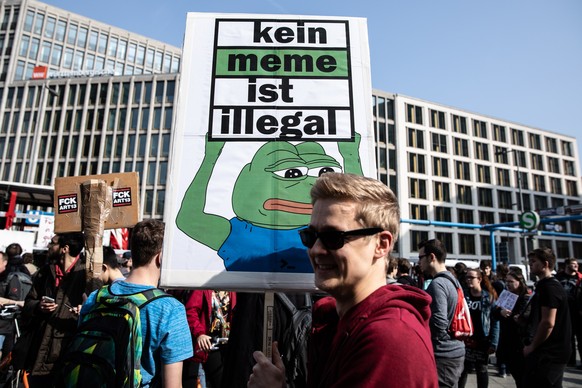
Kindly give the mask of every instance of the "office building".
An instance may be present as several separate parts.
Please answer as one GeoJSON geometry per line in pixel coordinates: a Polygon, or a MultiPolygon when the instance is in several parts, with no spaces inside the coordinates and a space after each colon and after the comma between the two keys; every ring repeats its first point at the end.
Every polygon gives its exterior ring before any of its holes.
{"type": "MultiPolygon", "coordinates": [[[[49,210],[52,202],[50,193],[56,177],[134,171],[140,174],[140,215],[144,218],[163,218],[167,174],[182,49],[39,2],[30,0],[2,0],[0,7],[0,195],[18,190],[18,211],[34,208],[49,210]]],[[[516,221],[524,211],[539,209],[559,209],[580,204],[580,171],[575,138],[422,100],[375,90],[373,94],[374,123],[379,178],[396,192],[400,200],[403,219],[470,224],[489,224],[516,221]]],[[[453,259],[482,259],[492,254],[488,231],[475,229],[403,223],[397,254],[404,257],[417,257],[416,244],[423,239],[435,237],[444,240],[453,259]]],[[[538,244],[552,246],[559,258],[582,257],[582,240],[560,235],[537,236],[538,244]]],[[[523,235],[511,232],[496,232],[496,240],[508,248],[508,256],[515,262],[525,252],[523,235]]],[[[582,221],[559,223],[562,234],[582,234],[582,221]]]]}

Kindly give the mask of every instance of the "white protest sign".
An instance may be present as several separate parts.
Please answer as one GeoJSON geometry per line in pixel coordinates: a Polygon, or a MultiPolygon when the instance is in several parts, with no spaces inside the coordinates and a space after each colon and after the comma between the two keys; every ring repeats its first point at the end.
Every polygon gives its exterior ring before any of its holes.
{"type": "Polygon", "coordinates": [[[519,296],[506,290],[503,290],[499,296],[498,300],[496,303],[497,306],[503,309],[507,310],[512,311],[516,304],[518,297],[519,296]]]}
{"type": "Polygon", "coordinates": [[[165,211],[166,227],[161,282],[163,286],[233,290],[314,290],[313,273],[306,251],[297,232],[309,223],[311,208],[309,192],[318,175],[331,171],[356,173],[376,177],[374,138],[372,128],[371,86],[366,21],[360,18],[277,15],[239,15],[190,13],[187,20],[176,122],[165,211]]]}

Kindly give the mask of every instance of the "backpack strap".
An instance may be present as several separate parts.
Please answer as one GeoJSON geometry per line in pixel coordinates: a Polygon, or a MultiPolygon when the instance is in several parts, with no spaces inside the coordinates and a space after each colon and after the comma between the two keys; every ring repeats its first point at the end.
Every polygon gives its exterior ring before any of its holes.
{"type": "Polygon", "coordinates": [[[96,297],[96,301],[99,302],[102,298],[107,297],[113,297],[128,298],[132,300],[140,309],[149,303],[157,299],[165,297],[173,297],[162,290],[157,288],[153,288],[131,294],[117,294],[112,292],[111,288],[112,284],[108,285],[110,286],[105,286],[100,289],[96,297]]]}
{"type": "MultiPolygon", "coordinates": [[[[445,278],[452,282],[455,289],[459,288],[463,288],[457,285],[453,279],[453,278],[448,276],[443,273],[445,272],[441,272],[437,274],[436,274],[433,279],[439,277],[445,278]]],[[[457,282],[458,284],[458,279],[457,282]]]]}

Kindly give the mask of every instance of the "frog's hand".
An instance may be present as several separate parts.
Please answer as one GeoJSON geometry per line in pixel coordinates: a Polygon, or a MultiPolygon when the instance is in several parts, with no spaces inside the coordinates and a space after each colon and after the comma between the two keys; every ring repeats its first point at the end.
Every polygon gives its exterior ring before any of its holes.
{"type": "Polygon", "coordinates": [[[342,141],[338,142],[338,148],[341,155],[343,159],[344,172],[348,173],[352,173],[358,175],[363,175],[363,172],[359,152],[359,147],[361,140],[361,135],[356,132],[353,141],[342,141]]]}
{"type": "Polygon", "coordinates": [[[228,220],[220,216],[204,213],[206,202],[208,184],[214,168],[224,145],[224,142],[210,142],[206,138],[206,144],[205,155],[201,165],[192,182],[184,195],[181,206],[177,216],[176,223],[178,228],[193,239],[217,251],[227,237],[230,232],[230,224],[228,220]]]}

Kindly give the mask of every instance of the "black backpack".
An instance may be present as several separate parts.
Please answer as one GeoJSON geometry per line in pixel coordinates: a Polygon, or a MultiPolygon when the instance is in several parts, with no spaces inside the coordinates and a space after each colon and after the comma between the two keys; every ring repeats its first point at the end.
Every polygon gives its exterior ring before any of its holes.
{"type": "Polygon", "coordinates": [[[286,378],[289,388],[295,388],[306,387],[307,375],[307,361],[308,355],[307,344],[310,336],[312,320],[311,297],[308,293],[304,294],[305,300],[303,306],[297,307],[284,293],[276,293],[276,297],[291,318],[290,323],[285,329],[282,334],[282,340],[278,345],[285,363],[286,374],[286,378]]]}
{"type": "Polygon", "coordinates": [[[29,292],[32,287],[32,281],[31,276],[27,274],[19,271],[15,271],[8,274],[6,281],[6,289],[5,296],[10,299],[21,301],[24,301],[29,292]]]}
{"type": "Polygon", "coordinates": [[[140,363],[142,351],[142,338],[140,314],[140,309],[149,303],[157,299],[171,296],[158,289],[151,289],[129,295],[116,295],[111,292],[110,286],[104,286],[98,292],[95,303],[89,312],[82,317],[76,333],[65,353],[56,380],[56,386],[63,387],[104,388],[117,387],[139,387],[141,383],[141,374],[140,363]]]}

